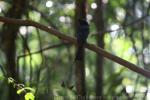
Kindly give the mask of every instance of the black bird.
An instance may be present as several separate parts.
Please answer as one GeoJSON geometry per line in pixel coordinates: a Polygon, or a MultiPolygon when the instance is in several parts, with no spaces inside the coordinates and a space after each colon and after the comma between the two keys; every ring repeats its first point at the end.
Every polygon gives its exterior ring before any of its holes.
{"type": "Polygon", "coordinates": [[[89,32],[89,26],[88,22],[84,19],[79,19],[79,25],[77,30],[77,34],[76,34],[78,46],[76,54],[76,56],[75,60],[79,60],[83,59],[82,55],[83,56],[82,54],[84,47],[83,47],[86,42],[89,32]]]}

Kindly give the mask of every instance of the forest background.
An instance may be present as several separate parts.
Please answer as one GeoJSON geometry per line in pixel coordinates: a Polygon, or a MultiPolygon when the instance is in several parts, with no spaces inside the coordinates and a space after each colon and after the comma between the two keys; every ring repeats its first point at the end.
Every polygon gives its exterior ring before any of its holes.
{"type": "Polygon", "coordinates": [[[28,93],[32,92],[37,100],[49,100],[58,98],[65,99],[73,99],[78,96],[85,97],[103,99],[121,98],[126,99],[137,99],[141,100],[150,99],[149,84],[150,72],[149,74],[150,66],[150,18],[149,14],[150,6],[150,0],[74,0],[8,0],[1,0],[0,3],[0,67],[0,94],[1,100],[9,100],[13,98],[16,100],[23,97],[28,93]],[[76,36],[79,24],[78,19],[82,18],[86,19],[89,23],[90,31],[87,41],[88,44],[85,45],[85,49],[84,60],[80,62],[82,66],[78,66],[75,61],[75,55],[77,44],[75,37],[76,36]],[[17,91],[22,89],[25,89],[20,93],[17,91]]]}

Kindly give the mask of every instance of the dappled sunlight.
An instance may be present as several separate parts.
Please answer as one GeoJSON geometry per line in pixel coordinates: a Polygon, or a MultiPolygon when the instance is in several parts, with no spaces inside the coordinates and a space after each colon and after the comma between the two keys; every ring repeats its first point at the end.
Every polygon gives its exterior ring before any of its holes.
{"type": "Polygon", "coordinates": [[[110,33],[112,38],[113,38],[117,37],[119,32],[115,30],[119,29],[119,25],[118,24],[114,24],[110,26],[110,28],[113,32],[110,33]]]}
{"type": "Polygon", "coordinates": [[[53,6],[53,2],[51,1],[47,1],[45,5],[48,9],[49,8],[53,6]]]}
{"type": "Polygon", "coordinates": [[[97,8],[97,4],[96,3],[92,3],[91,6],[92,9],[96,9],[97,8]]]}

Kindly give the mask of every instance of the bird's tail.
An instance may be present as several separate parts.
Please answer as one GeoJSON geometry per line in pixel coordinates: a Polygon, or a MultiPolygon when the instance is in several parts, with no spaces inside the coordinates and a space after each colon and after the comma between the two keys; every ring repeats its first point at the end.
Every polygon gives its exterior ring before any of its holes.
{"type": "Polygon", "coordinates": [[[78,46],[76,54],[75,61],[80,60],[82,60],[84,55],[84,49],[83,45],[79,45],[81,46],[78,46]]]}

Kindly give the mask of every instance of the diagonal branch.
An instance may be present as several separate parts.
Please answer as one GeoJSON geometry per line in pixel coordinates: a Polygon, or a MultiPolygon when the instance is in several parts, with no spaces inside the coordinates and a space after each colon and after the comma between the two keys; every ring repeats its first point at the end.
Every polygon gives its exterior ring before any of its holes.
{"type": "Polygon", "coordinates": [[[130,26],[141,23],[143,20],[147,19],[150,15],[147,14],[143,16],[142,17],[131,22],[124,25],[123,24],[120,26],[118,26],[120,27],[114,30],[110,30],[112,29],[108,30],[100,31],[96,33],[92,33],[91,35],[93,36],[94,35],[98,35],[100,32],[101,34],[108,33],[117,31],[121,31],[120,30],[128,28],[130,26]]]}
{"type": "MultiPolygon", "coordinates": [[[[77,42],[75,38],[65,35],[58,31],[50,27],[48,27],[36,22],[28,20],[24,20],[9,18],[0,16],[0,21],[7,24],[17,25],[22,26],[20,25],[27,26],[33,26],[44,31],[48,32],[50,34],[54,35],[59,38],[75,45],[77,45],[77,42]]],[[[88,44],[88,42],[85,46],[85,48],[87,48],[97,53],[102,55],[107,58],[121,65],[122,65],[131,70],[146,77],[150,78],[150,71],[145,70],[141,68],[140,67],[133,64],[121,58],[111,54],[101,48],[96,46],[92,44],[88,44]]]]}
{"type": "Polygon", "coordinates": [[[68,42],[65,42],[61,43],[50,46],[43,48],[42,48],[39,50],[34,52],[26,53],[28,54],[19,55],[18,58],[25,57],[29,55],[32,55],[40,53],[44,51],[49,50],[53,48],[55,48],[65,45],[70,44],[68,42]]]}

